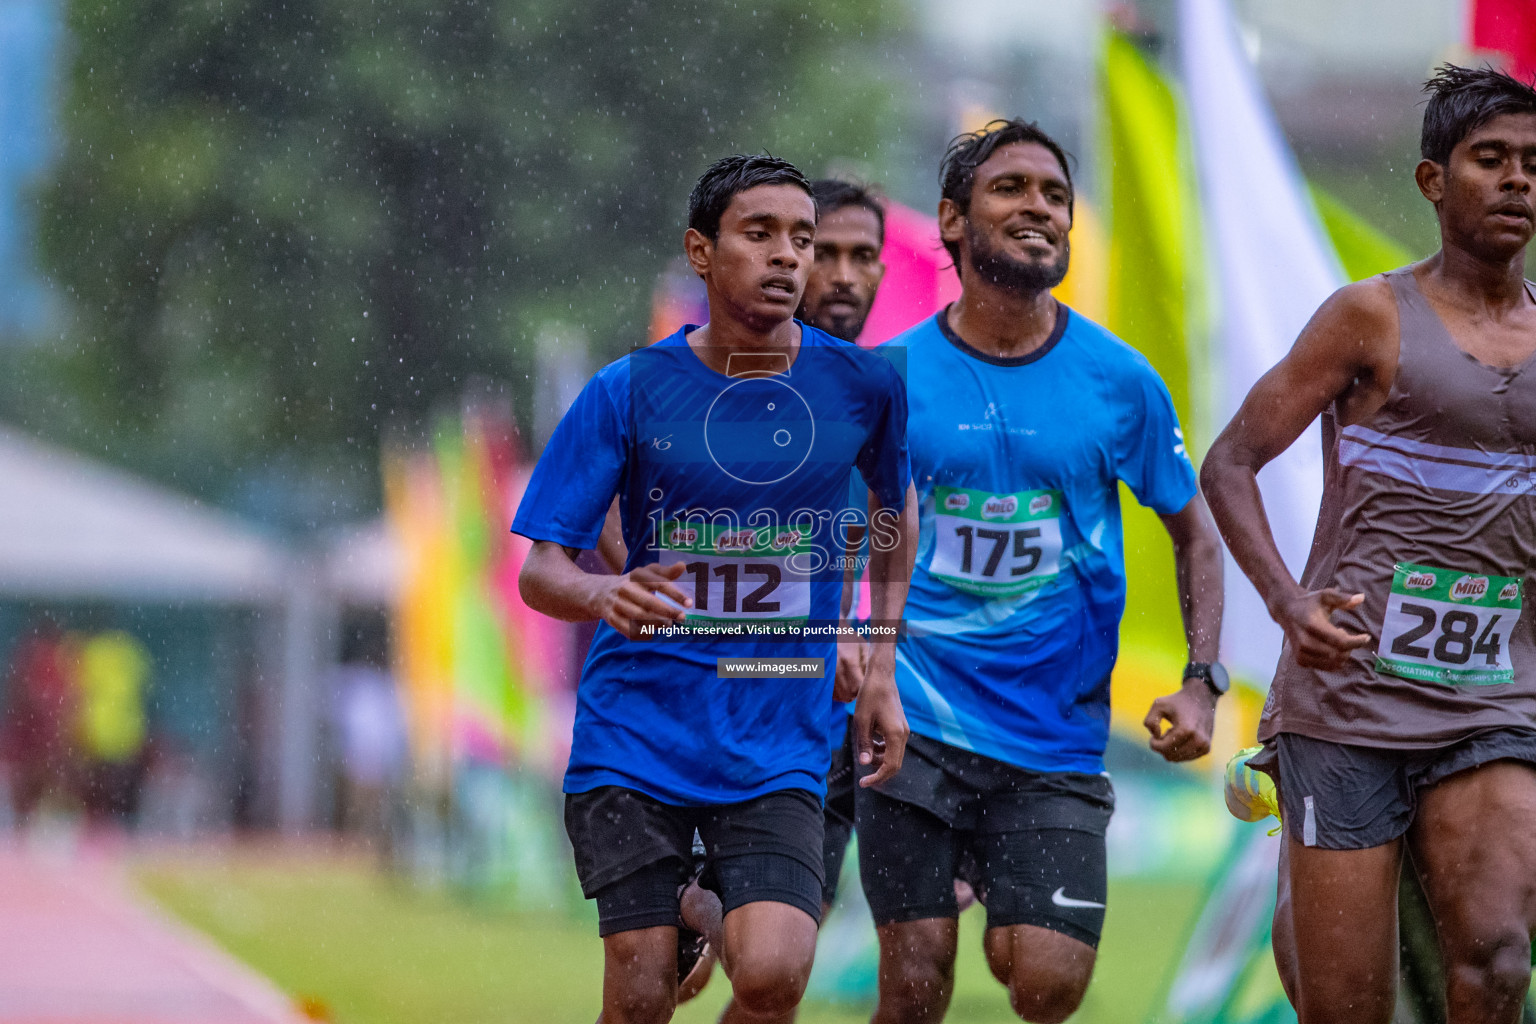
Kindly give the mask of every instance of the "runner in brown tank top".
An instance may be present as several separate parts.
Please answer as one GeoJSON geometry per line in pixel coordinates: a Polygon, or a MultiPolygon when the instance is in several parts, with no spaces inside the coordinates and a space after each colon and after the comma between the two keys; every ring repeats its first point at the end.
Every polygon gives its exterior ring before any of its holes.
{"type": "Polygon", "coordinates": [[[1440,221],[1441,249],[1420,264],[1342,288],[1317,311],[1286,358],[1260,380],[1207,456],[1201,475],[1206,497],[1230,549],[1285,632],[1286,642],[1260,730],[1266,749],[1248,763],[1276,777],[1285,826],[1275,924],[1276,962],[1301,1022],[1340,1021],[1385,1024],[1392,1019],[1396,986],[1398,876],[1405,847],[1424,881],[1445,958],[1449,1023],[1515,1022],[1530,979],[1531,940],[1536,928],[1536,629],[1522,602],[1536,570],[1536,298],[1524,277],[1525,247],[1536,231],[1536,90],[1500,73],[1445,66],[1429,82],[1417,183],[1440,221]],[[1301,583],[1291,578],[1268,529],[1255,475],[1321,414],[1327,447],[1324,497],[1312,551],[1301,583]]]}

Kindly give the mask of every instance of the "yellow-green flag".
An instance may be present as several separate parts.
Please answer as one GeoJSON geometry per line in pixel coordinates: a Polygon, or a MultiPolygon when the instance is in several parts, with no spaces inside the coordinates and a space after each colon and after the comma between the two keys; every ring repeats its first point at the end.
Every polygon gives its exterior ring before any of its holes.
{"type": "Polygon", "coordinates": [[[1334,197],[1316,185],[1310,185],[1309,189],[1315,208],[1344,269],[1351,280],[1356,281],[1405,265],[1413,260],[1407,249],[1363,220],[1334,197]]]}
{"type": "MultiPolygon", "coordinates": [[[[1099,67],[1101,183],[1109,238],[1107,328],[1145,355],[1168,386],[1193,459],[1209,440],[1190,431],[1202,420],[1191,368],[1201,362],[1204,309],[1199,213],[1190,161],[1181,141],[1179,101],[1170,84],[1124,36],[1107,32],[1099,67]]],[[[1186,653],[1170,539],[1158,518],[1122,490],[1128,586],[1120,659],[1111,691],[1117,726],[1134,728],[1155,696],[1177,688],[1186,653]]]]}

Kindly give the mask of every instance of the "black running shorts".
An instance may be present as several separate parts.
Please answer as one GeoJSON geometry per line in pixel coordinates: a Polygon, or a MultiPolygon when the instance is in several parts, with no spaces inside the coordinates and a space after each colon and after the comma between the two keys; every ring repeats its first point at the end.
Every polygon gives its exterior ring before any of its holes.
{"type": "Polygon", "coordinates": [[[584,895],[598,903],[600,935],[678,923],[678,889],[689,878],[695,829],[704,844],[706,860],[700,883],[719,894],[726,914],[747,903],[768,900],[796,906],[820,922],[823,879],[822,805],[815,795],[802,789],[782,790],[739,804],[703,806],[670,806],[634,790],[610,786],[565,796],[565,826],[574,851],[577,873],[584,895]]]}
{"type": "Polygon", "coordinates": [[[1269,773],[1277,781],[1285,830],[1294,841],[1324,849],[1353,850],[1384,845],[1406,834],[1415,816],[1420,790],[1436,785],[1455,773],[1498,760],[1512,759],[1536,764],[1536,730],[1501,729],[1480,733],[1450,746],[1428,749],[1381,748],[1335,743],[1292,733],[1280,733],[1248,762],[1251,768],[1269,773]]]}
{"type": "Polygon", "coordinates": [[[901,772],[878,790],[862,789],[856,794],[861,878],[877,926],[929,918],[958,916],[953,880],[963,872],[986,907],[989,928],[1025,924],[1046,928],[1096,947],[1102,928],[1107,887],[1105,834],[1115,801],[1108,776],[1078,773],[1036,773],[914,734],[909,741],[901,772]]]}

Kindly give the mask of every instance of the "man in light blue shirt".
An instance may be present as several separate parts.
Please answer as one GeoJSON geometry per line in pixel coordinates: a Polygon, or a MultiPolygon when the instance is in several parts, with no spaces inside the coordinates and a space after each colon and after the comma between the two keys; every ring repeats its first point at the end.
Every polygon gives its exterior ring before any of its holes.
{"type": "Polygon", "coordinates": [[[907,607],[908,639],[897,648],[897,681],[912,733],[901,775],[856,795],[861,875],[882,943],[878,1024],[939,1020],[952,992],[958,909],[952,879],[964,874],[987,907],[986,956],[1021,1018],[1059,1022],[1076,1010],[1090,978],[1104,913],[1106,877],[1104,836],[1114,798],[1102,761],[1109,730],[1109,688],[1126,594],[1118,484],[1160,514],[1173,542],[1191,662],[1179,689],[1155,702],[1147,719],[1152,748],[1171,761],[1192,759],[1208,752],[1216,698],[1226,679],[1216,660],[1222,598],[1220,545],[1203,506],[1167,389],[1142,355],[1050,295],[1067,270],[1074,193],[1064,152],[1033,123],[1008,120],[956,139],[943,160],[940,229],[964,286],[957,302],[888,343],[905,368],[913,478],[919,499],[920,537],[907,607]]]}

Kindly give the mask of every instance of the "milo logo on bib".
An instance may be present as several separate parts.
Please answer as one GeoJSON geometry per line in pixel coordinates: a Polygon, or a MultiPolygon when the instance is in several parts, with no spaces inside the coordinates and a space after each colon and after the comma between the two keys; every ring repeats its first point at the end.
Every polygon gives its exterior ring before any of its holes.
{"type": "Polygon", "coordinates": [[[1377,671],[1403,678],[1452,685],[1486,685],[1510,682],[1514,676],[1507,640],[1521,616],[1522,600],[1520,579],[1411,564],[1398,564],[1395,571],[1383,621],[1375,666],[1377,671]]]}
{"type": "Polygon", "coordinates": [[[1019,505],[1018,498],[1014,495],[989,497],[982,507],[981,513],[983,520],[990,520],[1011,517],[1018,509],[1019,505]]]}
{"type": "Polygon", "coordinates": [[[756,621],[802,621],[809,616],[813,541],[808,531],[792,527],[768,528],[732,528],[703,521],[666,520],[658,530],[659,563],[666,566],[679,561],[685,568],[677,583],[694,598],[686,622],[733,620],[756,621]]]}
{"type": "Polygon", "coordinates": [[[667,534],[666,546],[674,548],[690,547],[698,543],[699,530],[695,528],[684,528],[674,527],[667,534]]]}
{"type": "Polygon", "coordinates": [[[717,552],[750,552],[758,545],[757,530],[723,531],[716,536],[715,547],[717,552]]]}
{"type": "Polygon", "coordinates": [[[1059,574],[1062,545],[1061,530],[1062,494],[1053,490],[1000,493],[940,485],[934,490],[933,543],[926,571],[959,590],[980,596],[997,597],[1017,596],[1043,586],[1059,574]]]}
{"type": "Polygon", "coordinates": [[[785,530],[775,535],[771,543],[775,550],[797,547],[804,538],[803,532],[796,530],[785,530]]]}
{"type": "Polygon", "coordinates": [[[1471,601],[1482,597],[1488,592],[1489,582],[1487,576],[1463,576],[1450,586],[1450,598],[1454,601],[1471,601]]]}

